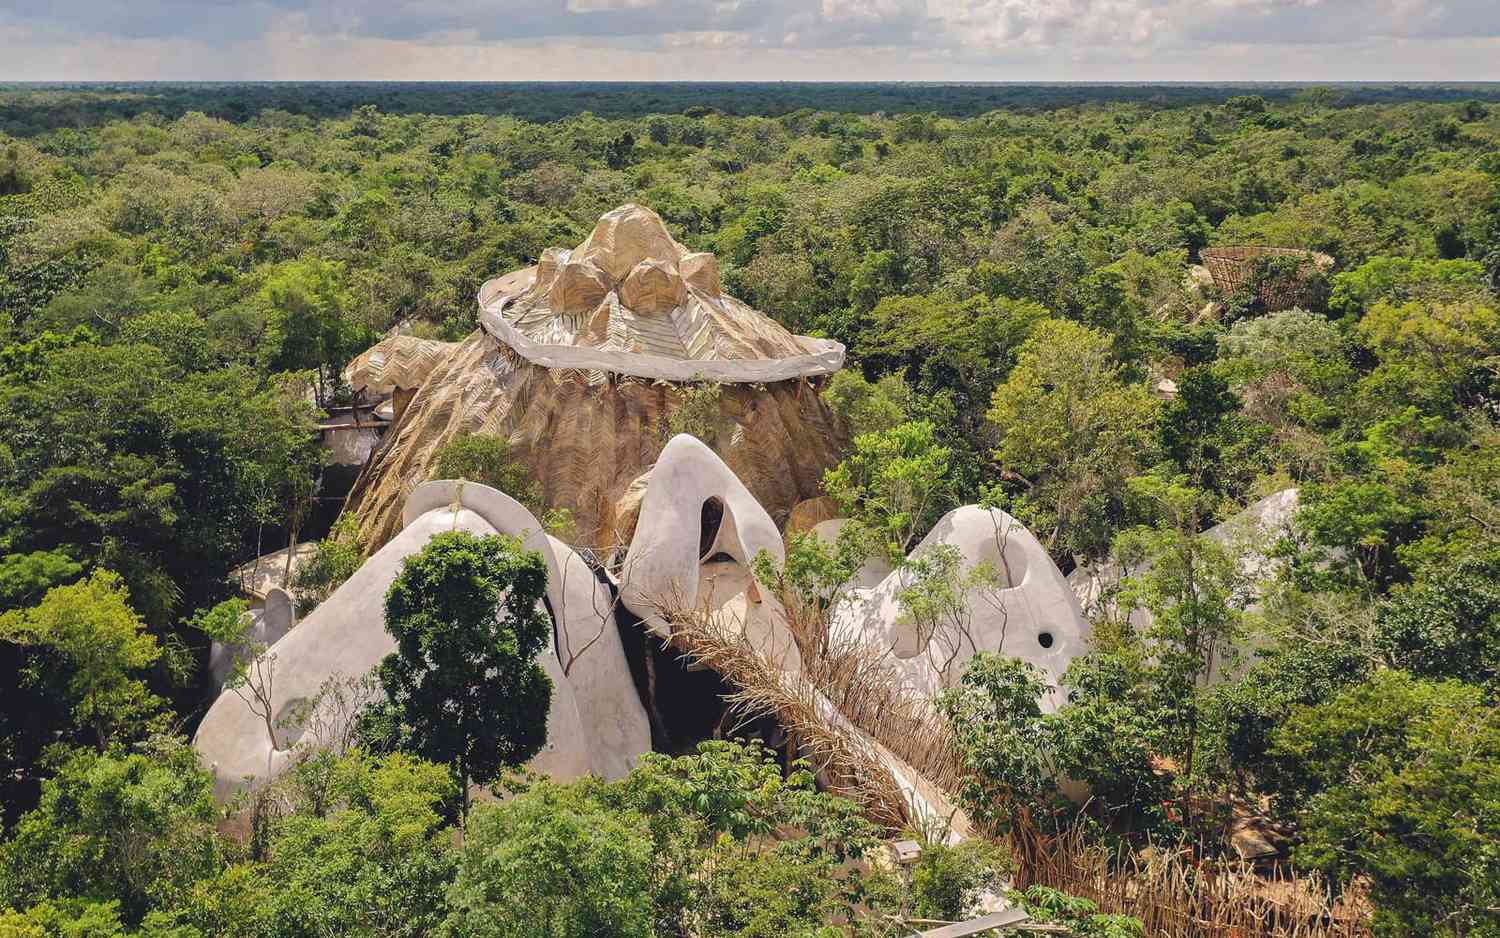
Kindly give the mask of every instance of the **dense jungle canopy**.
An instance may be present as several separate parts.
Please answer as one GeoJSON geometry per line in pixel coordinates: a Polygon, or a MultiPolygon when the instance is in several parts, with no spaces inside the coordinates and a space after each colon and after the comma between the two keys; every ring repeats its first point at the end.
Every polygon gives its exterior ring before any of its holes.
{"type": "MultiPolygon", "coordinates": [[[[1204,845],[1246,804],[1280,824],[1292,869],[1364,890],[1379,935],[1500,936],[1500,108],[1494,88],[1124,86],[211,85],[0,87],[0,853],[0,935],[664,935],[885,933],[870,907],[949,918],[1006,868],[997,848],[935,848],[910,882],[832,876],[878,838],[850,805],[726,742],[677,760],[654,756],[626,781],[535,785],[514,800],[478,808],[459,843],[452,773],[394,746],[312,758],[255,810],[251,833],[227,827],[203,769],[182,742],[208,703],[208,647],[235,619],[230,569],[295,537],[319,539],[324,591],[358,564],[359,550],[331,520],[317,420],[348,397],[343,367],[393,328],[455,342],[473,331],[479,284],[585,238],[601,213],[629,201],[653,207],[684,246],[718,254],[725,289],[800,334],[838,339],[851,358],[824,393],[855,434],[828,492],[902,552],[945,510],[973,501],[1003,506],[1036,533],[1064,572],[1120,560],[1140,571],[1094,623],[1097,649],[1070,670],[1071,703],[1043,716],[1031,676],[998,659],[974,667],[946,706],[970,774],[964,803],[1001,833],[1020,812],[1064,827],[1083,813],[1100,841],[1132,850],[1150,837],[1204,845]],[[1252,587],[1237,558],[1197,536],[1261,497],[1297,487],[1301,506],[1271,583],[1252,587]],[[1205,248],[1264,245],[1328,254],[1327,270],[1260,264],[1240,290],[1192,280],[1205,248]],[[1087,810],[1063,806],[1043,759],[1097,793],[1087,810]],[[1289,274],[1306,279],[1294,308],[1274,308],[1258,285],[1289,274]],[[1233,679],[1207,687],[1204,671],[1228,648],[1250,649],[1233,679]],[[886,496],[916,487],[922,510],[902,515],[886,496]],[[772,843],[760,835],[791,826],[810,839],[772,843]],[[538,917],[517,916],[505,896],[526,895],[538,917]],[[1137,629],[1119,610],[1149,610],[1152,625],[1137,629]]],[[[1031,906],[1087,934],[1128,935],[1135,926],[1040,893],[1031,906]]]]}

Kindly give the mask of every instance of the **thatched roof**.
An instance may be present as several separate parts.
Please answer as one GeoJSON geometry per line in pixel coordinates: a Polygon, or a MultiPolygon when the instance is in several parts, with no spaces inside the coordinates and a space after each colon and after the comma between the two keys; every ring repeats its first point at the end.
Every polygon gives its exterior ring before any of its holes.
{"type": "Polygon", "coordinates": [[[431,372],[458,347],[459,343],[445,342],[398,334],[389,336],[352,360],[345,371],[345,376],[353,390],[383,395],[393,393],[397,388],[413,390],[421,386],[431,372]]]}
{"type": "Polygon", "coordinates": [[[723,293],[713,256],[689,252],[672,238],[655,212],[628,204],[603,216],[589,238],[572,250],[548,250],[539,265],[491,280],[479,292],[481,329],[450,350],[434,351],[411,338],[390,339],[360,357],[358,374],[373,387],[421,383],[359,478],[348,502],[369,544],[380,545],[397,531],[404,494],[430,477],[439,450],[461,433],[485,433],[503,438],[540,487],[545,507],[571,510],[578,544],[603,547],[627,541],[635,521],[630,489],[651,468],[669,433],[671,418],[687,398],[685,385],[701,381],[719,383],[705,425],[694,428],[779,522],[797,503],[819,494],[822,474],[836,463],[847,431],[823,402],[813,381],[841,367],[845,349],[835,341],[797,336],[771,318],[723,293]]]}

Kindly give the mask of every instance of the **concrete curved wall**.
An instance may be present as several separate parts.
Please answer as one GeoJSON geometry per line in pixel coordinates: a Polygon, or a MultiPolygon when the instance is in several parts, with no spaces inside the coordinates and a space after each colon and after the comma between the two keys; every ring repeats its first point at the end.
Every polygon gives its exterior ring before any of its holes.
{"type": "MultiPolygon", "coordinates": [[[[1010,586],[988,591],[971,591],[968,598],[971,619],[966,634],[941,629],[931,636],[922,635],[902,616],[897,594],[910,583],[910,572],[896,569],[871,589],[853,589],[834,612],[831,630],[834,641],[869,643],[890,651],[893,663],[905,674],[913,693],[929,699],[957,682],[969,661],[979,651],[998,652],[1034,664],[1057,686],[1071,661],[1087,651],[1088,627],[1072,589],[1041,544],[1024,526],[1003,511],[965,505],[946,514],[909,555],[918,558],[940,544],[957,548],[965,571],[984,561],[994,565],[1010,586]]],[[[1054,710],[1064,699],[1058,689],[1044,699],[1044,707],[1054,710]]]]}
{"type": "MultiPolygon", "coordinates": [[[[571,655],[566,675],[555,642],[537,657],[554,684],[546,747],[528,767],[564,779],[595,772],[614,778],[628,771],[635,757],[649,749],[649,726],[633,685],[617,633],[592,627],[588,617],[599,618],[598,590],[603,590],[575,553],[547,537],[534,517],[511,498],[481,484],[444,482],[421,485],[408,502],[405,527],[320,606],[267,650],[275,659],[273,708],[283,714],[298,701],[312,700],[330,675],[360,676],[378,664],[396,645],[384,626],[384,596],[406,557],[421,550],[435,534],[458,529],[483,536],[499,533],[521,536],[526,547],[541,551],[549,566],[548,599],[559,619],[558,634],[602,634],[583,656],[571,655]],[[568,566],[559,565],[560,552],[568,566]]],[[[214,702],[195,734],[194,746],[214,772],[219,795],[283,772],[296,753],[280,730],[274,747],[262,720],[234,692],[225,692],[214,702]]]]}
{"type": "MultiPolygon", "coordinates": [[[[748,569],[761,550],[767,551],[778,563],[785,559],[783,540],[773,520],[738,478],[710,448],[691,435],[679,434],[669,441],[654,466],[641,505],[637,526],[620,577],[622,602],[663,637],[668,631],[657,610],[663,602],[694,603],[699,596],[701,558],[700,547],[702,509],[705,502],[715,498],[723,505],[723,521],[708,554],[723,552],[748,569]]],[[[795,645],[784,629],[761,637],[776,644],[757,643],[758,648],[777,657],[795,653],[795,645]]],[[[752,601],[771,602],[751,579],[752,601]]]]}

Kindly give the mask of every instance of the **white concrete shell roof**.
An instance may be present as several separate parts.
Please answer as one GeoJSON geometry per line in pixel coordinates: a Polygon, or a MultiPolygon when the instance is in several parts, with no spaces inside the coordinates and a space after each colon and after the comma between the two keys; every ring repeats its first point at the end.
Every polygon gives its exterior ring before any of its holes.
{"type": "Polygon", "coordinates": [[[480,327],[530,362],[553,369],[595,370],[670,381],[769,382],[831,373],[843,366],[845,349],[839,342],[794,335],[774,320],[722,291],[717,260],[711,254],[690,252],[672,238],[655,211],[629,203],[603,215],[587,240],[573,249],[548,248],[537,265],[485,282],[478,295],[480,327]]]}
{"type": "MultiPolygon", "coordinates": [[[[436,482],[419,486],[407,501],[404,529],[365,562],[334,594],[270,647],[265,656],[274,658],[273,709],[277,721],[312,699],[330,676],[359,677],[375,667],[396,645],[384,626],[384,596],[407,557],[421,550],[435,534],[458,529],[480,535],[502,533],[521,537],[525,547],[542,552],[549,568],[547,598],[554,615],[556,639],[537,658],[554,685],[545,748],[527,767],[562,779],[593,773],[612,778],[627,774],[638,755],[650,750],[649,726],[612,619],[605,620],[613,600],[573,549],[547,536],[531,513],[504,493],[476,483],[436,482]]],[[[221,796],[280,774],[296,756],[297,729],[279,731],[274,746],[262,721],[239,695],[227,690],[213,703],[194,736],[194,746],[215,775],[216,790],[221,796]]]]}
{"type": "Polygon", "coordinates": [[[958,549],[964,571],[984,562],[993,566],[1005,585],[994,589],[974,589],[966,596],[970,617],[966,631],[944,628],[925,636],[902,615],[898,595],[910,582],[910,572],[898,569],[889,573],[871,588],[853,588],[834,611],[831,627],[832,640],[865,642],[890,651],[892,663],[907,677],[910,692],[929,699],[957,683],[971,658],[980,651],[996,652],[1028,662],[1048,677],[1055,688],[1042,703],[1050,711],[1064,702],[1060,681],[1070,662],[1088,651],[1089,627],[1072,589],[1045,549],[1027,529],[1006,512],[969,505],[946,513],[909,555],[917,559],[942,544],[958,549]]]}

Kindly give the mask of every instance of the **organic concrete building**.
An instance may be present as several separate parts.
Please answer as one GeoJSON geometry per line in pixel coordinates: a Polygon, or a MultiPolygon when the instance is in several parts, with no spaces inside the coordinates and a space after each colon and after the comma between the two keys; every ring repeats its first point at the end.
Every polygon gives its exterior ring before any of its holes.
{"type": "Polygon", "coordinates": [[[549,251],[537,266],[487,283],[480,294],[482,329],[450,351],[388,340],[358,363],[361,380],[381,393],[420,384],[364,473],[351,504],[377,547],[356,574],[267,649],[261,666],[275,668],[265,698],[254,707],[232,689],[218,697],[194,740],[223,793],[274,776],[348,713],[325,711],[328,682],[367,674],[395,645],[384,624],[384,595],[405,561],[441,530],[512,534],[545,558],[549,573],[546,607],[554,623],[554,641],[537,658],[554,686],[545,749],[528,767],[564,779],[591,773],[618,778],[646,751],[679,751],[699,738],[732,730],[724,697],[754,698],[777,746],[817,760],[830,787],[876,800],[899,823],[965,823],[950,799],[949,763],[911,738],[934,721],[933,697],[956,682],[977,652],[992,651],[1022,657],[1055,683],[1087,644],[1087,627],[1069,584],[1034,537],[1006,513],[964,506],[944,516],[913,552],[917,558],[943,547],[966,569],[988,563],[996,572],[988,587],[967,592],[958,629],[930,629],[906,619],[897,598],[910,572],[870,563],[828,611],[825,647],[811,651],[778,597],[753,574],[757,557],[784,560],[784,528],[829,532],[840,523],[827,499],[817,499],[823,470],[835,462],[843,441],[813,382],[841,366],[844,350],[836,343],[797,336],[721,292],[714,258],[683,249],[649,210],[628,205],[604,216],[588,240],[571,251],[549,251]],[[549,504],[572,509],[580,523],[579,548],[608,544],[609,552],[583,551],[544,533],[535,515],[509,496],[478,483],[429,479],[432,453],[463,429],[503,434],[543,486],[549,504]],[[715,427],[666,439],[661,426],[683,384],[704,378],[723,390],[715,427]],[[873,668],[889,706],[874,715],[832,686],[829,649],[873,668]]]}
{"type": "MultiPolygon", "coordinates": [[[[554,622],[554,642],[537,658],[554,685],[546,748],[527,767],[565,780],[590,773],[617,778],[653,747],[653,722],[665,707],[709,705],[662,698],[640,677],[640,649],[673,645],[671,655],[702,653],[681,630],[685,622],[710,623],[714,641],[741,661],[724,692],[750,690],[801,714],[774,713],[793,727],[794,747],[816,735],[855,763],[844,784],[883,786],[886,807],[910,820],[940,820],[956,816],[947,793],[901,755],[907,747],[839,709],[810,677],[784,608],[751,571],[756,556],[784,557],[781,535],[768,513],[721,459],[698,439],[681,434],[668,442],[649,476],[634,537],[617,568],[598,572],[568,545],[545,534],[532,514],[505,494],[475,483],[440,481],[421,484],[405,501],[403,528],[322,604],[270,647],[263,658],[275,671],[263,714],[232,690],[221,694],[200,726],[194,743],[213,770],[221,793],[274,776],[292,762],[300,745],[327,742],[305,737],[349,714],[318,713],[319,696],[330,680],[368,673],[395,645],[384,626],[383,597],[404,561],[441,530],[511,534],[542,554],[550,571],[546,604],[554,622]]],[[[895,697],[915,702],[923,715],[935,694],[954,682],[977,651],[999,651],[1027,658],[1056,680],[1086,644],[1086,628],[1070,588],[1035,539],[1007,515],[969,507],[948,514],[915,551],[919,555],[942,543],[956,549],[966,565],[988,561],[1003,569],[1004,582],[988,597],[971,596],[974,627],[956,635],[914,632],[895,608],[896,572],[868,589],[853,589],[832,616],[833,640],[890,662],[895,697]]]]}

